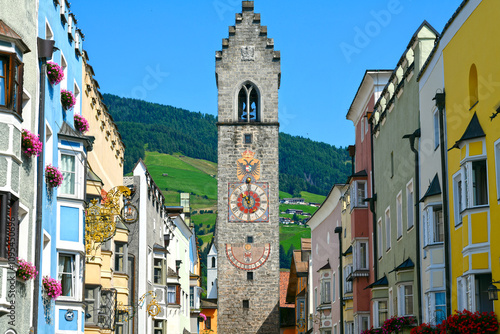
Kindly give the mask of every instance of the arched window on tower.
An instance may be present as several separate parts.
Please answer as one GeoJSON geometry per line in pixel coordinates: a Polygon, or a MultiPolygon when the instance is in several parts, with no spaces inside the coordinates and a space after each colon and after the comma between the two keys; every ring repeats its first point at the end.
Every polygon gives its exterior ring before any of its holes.
{"type": "Polygon", "coordinates": [[[238,96],[238,122],[255,122],[260,121],[260,110],[259,95],[256,87],[251,83],[245,83],[240,90],[238,96]]]}
{"type": "Polygon", "coordinates": [[[214,268],[216,267],[216,261],[215,257],[212,257],[212,262],[211,267],[214,268]]]}

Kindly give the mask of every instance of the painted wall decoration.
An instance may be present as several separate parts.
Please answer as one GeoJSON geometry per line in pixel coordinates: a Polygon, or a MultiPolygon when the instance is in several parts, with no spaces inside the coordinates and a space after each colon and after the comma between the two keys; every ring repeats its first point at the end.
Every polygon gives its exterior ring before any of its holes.
{"type": "Polygon", "coordinates": [[[226,244],[226,254],[229,260],[235,267],[239,269],[248,271],[257,269],[265,263],[269,257],[271,247],[270,243],[259,245],[247,243],[248,244],[226,244]]]}
{"type": "Polygon", "coordinates": [[[240,181],[249,176],[253,178],[257,182],[260,178],[260,160],[254,158],[255,152],[247,150],[242,153],[242,157],[237,162],[237,176],[240,181]]]}

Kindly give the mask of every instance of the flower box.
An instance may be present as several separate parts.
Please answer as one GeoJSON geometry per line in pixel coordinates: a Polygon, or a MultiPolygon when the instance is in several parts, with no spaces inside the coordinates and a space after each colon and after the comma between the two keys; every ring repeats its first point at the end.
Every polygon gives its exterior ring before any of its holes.
{"type": "Polygon", "coordinates": [[[27,130],[23,129],[22,134],[22,149],[23,153],[27,155],[28,157],[37,156],[42,152],[43,145],[39,138],[39,135],[36,135],[27,130]]]}
{"type": "Polygon", "coordinates": [[[46,166],[45,171],[46,183],[51,187],[58,187],[62,184],[63,178],[61,171],[57,168],[49,164],[49,165],[46,166]]]}
{"type": "Polygon", "coordinates": [[[53,85],[59,84],[64,78],[64,72],[62,68],[59,64],[50,61],[48,62],[47,63],[47,76],[49,80],[49,82],[53,85]]]}
{"type": "Polygon", "coordinates": [[[50,299],[56,300],[62,293],[62,286],[60,281],[50,277],[47,276],[42,278],[42,285],[45,292],[50,299]]]}
{"type": "Polygon", "coordinates": [[[87,120],[82,116],[78,114],[75,114],[74,117],[74,125],[76,130],[82,133],[84,133],[88,131],[89,129],[89,124],[87,120]]]}
{"type": "Polygon", "coordinates": [[[76,103],[76,99],[74,95],[71,91],[65,90],[61,90],[61,101],[62,107],[66,110],[73,108],[76,103]]]}
{"type": "Polygon", "coordinates": [[[25,281],[32,279],[35,279],[38,274],[38,272],[33,264],[22,259],[17,259],[18,263],[18,268],[16,272],[16,276],[21,279],[25,281]]]}

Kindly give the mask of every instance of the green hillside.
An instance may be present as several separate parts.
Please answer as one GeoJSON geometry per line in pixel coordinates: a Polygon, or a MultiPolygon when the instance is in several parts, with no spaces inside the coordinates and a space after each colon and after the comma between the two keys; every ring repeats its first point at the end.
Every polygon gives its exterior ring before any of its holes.
{"type": "MultiPolygon", "coordinates": [[[[190,158],[180,159],[210,175],[216,174],[214,167],[217,160],[217,135],[216,116],[189,111],[184,109],[147,102],[135,99],[123,98],[114,95],[104,94],[104,99],[109,111],[117,125],[126,146],[124,172],[129,173],[139,158],[145,159],[147,151],[153,151],[169,154],[179,153],[190,158]],[[202,165],[197,165],[201,161],[195,159],[204,159],[202,165]]],[[[301,196],[301,192],[307,192],[316,194],[327,195],[333,184],[345,182],[351,170],[351,161],[345,148],[337,147],[324,143],[316,142],[306,138],[279,133],[280,190],[293,197],[301,196]]],[[[174,198],[173,193],[168,193],[168,199],[174,198]]]]}
{"type": "MultiPolygon", "coordinates": [[[[213,236],[215,229],[217,202],[217,181],[216,176],[217,164],[205,160],[192,158],[178,154],[171,155],[155,152],[146,151],[144,160],[153,179],[166,197],[166,205],[175,206],[180,204],[180,192],[186,192],[191,194],[191,208],[192,214],[191,219],[194,225],[202,257],[202,263],[206,262],[205,254],[213,236]]],[[[310,229],[304,226],[294,225],[280,225],[280,245],[285,252],[279,257],[283,267],[289,268],[292,252],[288,252],[293,245],[292,250],[300,247],[300,238],[310,238],[310,229]]],[[[285,211],[289,208],[296,208],[312,214],[319,208],[307,205],[285,204],[280,204],[280,211],[285,211]]],[[[322,200],[323,196],[302,192],[301,196],[315,201],[322,200]]],[[[294,218],[292,214],[280,214],[280,217],[294,218]]],[[[291,195],[280,192],[280,196],[291,197],[291,195]]],[[[310,218],[298,214],[300,220],[310,218]]]]}

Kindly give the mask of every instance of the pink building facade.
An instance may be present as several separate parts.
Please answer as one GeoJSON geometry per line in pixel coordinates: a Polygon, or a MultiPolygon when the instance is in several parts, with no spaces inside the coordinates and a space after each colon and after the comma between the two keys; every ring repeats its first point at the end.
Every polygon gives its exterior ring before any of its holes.
{"type": "Polygon", "coordinates": [[[340,266],[339,259],[339,236],[335,232],[335,228],[342,226],[342,210],[343,203],[341,199],[344,195],[347,188],[345,185],[335,185],[325,201],[315,214],[311,218],[308,223],[311,229],[312,279],[310,292],[312,296],[309,308],[310,318],[310,323],[314,329],[312,333],[340,333],[340,294],[343,292],[339,285],[343,283],[339,271],[340,266]]]}

